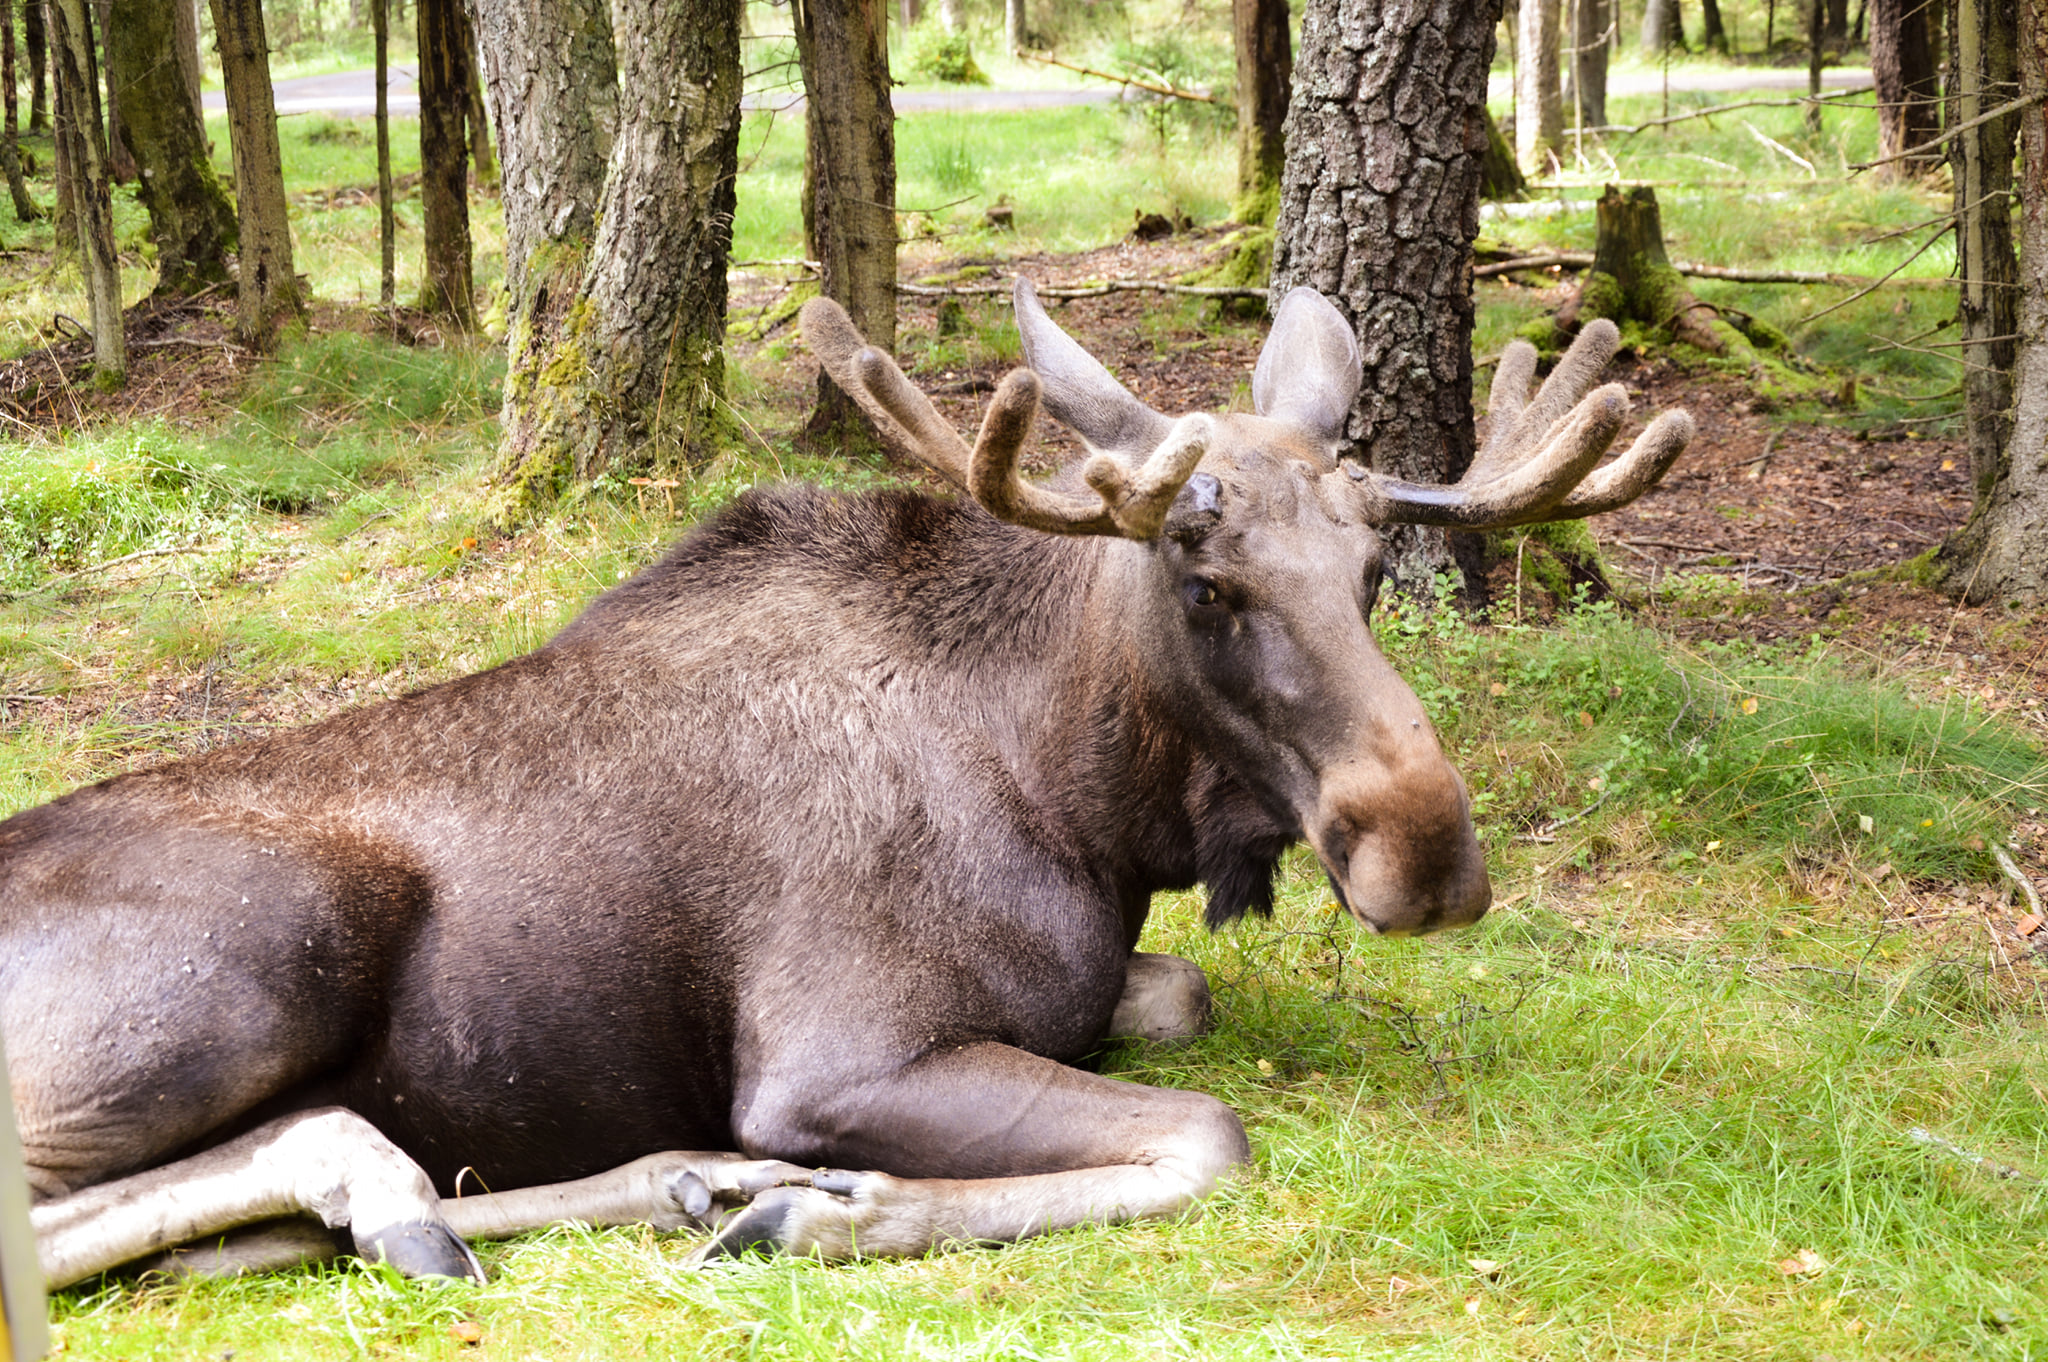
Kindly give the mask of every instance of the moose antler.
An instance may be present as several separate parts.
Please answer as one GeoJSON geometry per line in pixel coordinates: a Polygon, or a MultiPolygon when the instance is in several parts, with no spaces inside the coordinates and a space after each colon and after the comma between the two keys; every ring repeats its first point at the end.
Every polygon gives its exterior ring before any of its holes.
{"type": "Polygon", "coordinates": [[[842,308],[822,296],[806,303],[799,316],[801,332],[832,380],[856,400],[889,438],[923,460],[1000,520],[1049,533],[1114,536],[1148,540],[1159,535],[1171,503],[1204,454],[1211,438],[1210,417],[1195,415],[1174,422],[1151,453],[1134,470],[1109,452],[1095,453],[1082,468],[1082,478],[1096,494],[1094,498],[1045,488],[1021,478],[1016,466],[1039,406],[1041,383],[1031,368],[1014,369],[997,387],[972,450],[886,354],[865,342],[842,308]]]}
{"type": "Polygon", "coordinates": [[[1527,396],[1537,354],[1527,342],[1511,342],[1498,365],[1489,406],[1491,434],[1487,444],[1458,483],[1441,486],[1421,485],[1373,474],[1373,486],[1388,500],[1384,521],[1485,529],[1588,516],[1627,504],[1656,484],[1696,433],[1691,417],[1682,410],[1662,413],[1642,432],[1623,456],[1604,468],[1594,468],[1621,428],[1629,405],[1622,385],[1610,383],[1586,392],[1618,348],[1619,330],[1604,318],[1586,326],[1532,400],[1527,396]]]}

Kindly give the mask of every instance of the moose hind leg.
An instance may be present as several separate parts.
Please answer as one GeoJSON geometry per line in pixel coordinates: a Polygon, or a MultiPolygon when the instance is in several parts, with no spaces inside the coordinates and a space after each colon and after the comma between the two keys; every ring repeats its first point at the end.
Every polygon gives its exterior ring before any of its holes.
{"type": "Polygon", "coordinates": [[[415,1162],[359,1115],[338,1107],[288,1115],[190,1158],[35,1205],[30,1214],[47,1286],[58,1288],[156,1253],[273,1217],[312,1214],[330,1227],[348,1226],[359,1253],[412,1276],[435,1275],[482,1280],[482,1269],[466,1245],[447,1226],[431,1183],[415,1162]]]}
{"type": "Polygon", "coordinates": [[[1207,1033],[1211,1022],[1211,996],[1205,974],[1191,960],[1168,954],[1132,952],[1127,966],[1124,990],[1110,1020],[1108,1039],[1137,1039],[1166,1044],[1181,1044],[1207,1033]]]}
{"type": "Polygon", "coordinates": [[[749,1152],[817,1165],[891,1170],[884,1172],[818,1171],[807,1186],[774,1187],[723,1223],[695,1261],[715,1260],[757,1247],[829,1258],[914,1255],[955,1244],[1006,1242],[1082,1224],[1172,1216],[1195,1204],[1250,1155],[1242,1124],[1227,1106],[1205,1095],[1143,1086],[1079,1071],[1007,1046],[985,1042],[925,1056],[884,1080],[816,1084],[808,1094],[757,1095],[740,1132],[749,1152]]]}

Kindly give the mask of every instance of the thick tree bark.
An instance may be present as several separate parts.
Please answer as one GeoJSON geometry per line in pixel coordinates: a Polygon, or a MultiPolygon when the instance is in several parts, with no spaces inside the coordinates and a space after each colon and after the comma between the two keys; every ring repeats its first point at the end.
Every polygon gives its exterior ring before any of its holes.
{"type": "Polygon", "coordinates": [[[19,116],[16,71],[16,49],[13,5],[11,0],[0,0],[0,99],[4,99],[4,129],[0,129],[0,171],[4,171],[17,220],[24,222],[36,220],[42,213],[29,194],[18,148],[19,116]]]}
{"type": "Polygon", "coordinates": [[[1277,209],[1285,158],[1284,127],[1292,80],[1293,59],[1287,0],[1233,0],[1232,12],[1237,94],[1237,195],[1232,214],[1242,223],[1272,223],[1277,209]]]}
{"type": "MultiPolygon", "coordinates": [[[[1983,600],[2009,590],[2043,562],[2040,540],[2044,453],[2040,410],[2024,411],[2027,444],[2015,439],[2015,333],[2021,329],[2022,285],[2010,230],[2015,139],[2025,118],[2029,156],[2022,203],[2030,233],[2040,228],[2040,180],[2048,161],[2040,159],[2042,105],[1964,131],[1949,144],[1956,210],[1957,267],[1967,432],[1975,496],[1972,518],[1939,551],[1946,586],[1964,599],[1983,600]],[[2029,525],[2034,544],[2015,542],[2029,525]]],[[[2039,0],[1957,0],[1949,15],[1953,78],[1949,123],[1953,127],[2012,100],[2020,90],[2022,49],[2029,91],[2041,91],[2039,0]],[[2019,25],[2023,6],[2029,22],[2024,34],[2019,25]]],[[[2026,281],[2035,291],[2025,299],[2030,341],[2042,335],[2041,294],[2048,239],[2031,237],[2045,248],[2030,254],[2026,281]]],[[[2038,351],[2028,357],[2026,395],[2036,403],[2047,379],[2038,351]]]]}
{"type": "MultiPolygon", "coordinates": [[[[618,0],[616,14],[620,115],[587,269],[575,298],[552,338],[537,346],[531,337],[513,358],[494,512],[502,524],[523,518],[564,482],[627,466],[677,467],[701,462],[722,446],[731,428],[724,407],[724,326],[740,117],[740,0],[618,0]]],[[[501,147],[514,143],[510,120],[502,122],[501,147]]]]}
{"type": "Polygon", "coordinates": [[[51,49],[58,85],[73,116],[63,119],[58,133],[65,141],[74,172],[74,192],[94,348],[95,380],[103,386],[117,386],[125,380],[126,356],[119,277],[113,229],[109,157],[92,71],[93,35],[87,0],[55,0],[51,10],[51,49]]]}
{"type": "Polygon", "coordinates": [[[618,123],[620,90],[607,0],[479,0],[478,13],[487,87],[497,128],[505,225],[510,357],[507,404],[554,344],[582,277],[618,123]]]}
{"type": "Polygon", "coordinates": [[[1581,127],[1600,127],[1608,123],[1605,103],[1609,54],[1613,44],[1612,24],[1616,0],[1578,0],[1573,9],[1574,21],[1573,51],[1566,102],[1575,112],[1575,123],[1581,127]]]}
{"type": "Polygon", "coordinates": [[[419,125],[423,219],[423,280],[419,306],[427,314],[443,317],[460,330],[474,330],[476,318],[468,205],[469,149],[466,126],[470,95],[472,47],[460,0],[418,0],[417,13],[419,125]]]}
{"type": "MultiPolygon", "coordinates": [[[[805,89],[809,200],[806,215],[811,257],[821,262],[821,292],[846,308],[860,334],[886,352],[894,352],[896,326],[895,151],[886,30],[887,0],[794,0],[792,17],[805,89]]],[[[806,429],[808,437],[825,443],[872,442],[872,427],[851,400],[821,371],[816,407],[806,429]]]]}
{"type": "Polygon", "coordinates": [[[390,137],[389,98],[389,38],[390,0],[367,0],[371,8],[374,61],[374,119],[378,174],[378,192],[380,243],[380,306],[388,312],[395,307],[395,204],[390,137]]]}
{"type": "Polygon", "coordinates": [[[229,279],[228,255],[235,247],[235,210],[212,168],[203,124],[195,113],[181,64],[174,59],[177,49],[177,12],[190,10],[187,0],[111,0],[112,23],[107,42],[110,87],[118,90],[126,114],[120,128],[140,171],[139,196],[150,214],[151,235],[157,250],[157,295],[185,294],[229,279]]]}
{"type": "MultiPolygon", "coordinates": [[[[1396,476],[1420,482],[1453,480],[1469,465],[1475,444],[1472,398],[1472,242],[1478,231],[1478,187],[1487,146],[1485,96],[1500,2],[1424,7],[1370,0],[1313,0],[1306,6],[1287,128],[1287,154],[1271,281],[1277,297],[1295,285],[1314,286],[1342,310],[1359,334],[1366,378],[1348,423],[1346,455],[1396,476]]],[[[1441,530],[1403,527],[1389,535],[1390,559],[1403,579],[1422,584],[1454,565],[1448,540],[1441,530]]]]}
{"type": "Polygon", "coordinates": [[[303,314],[305,302],[295,269],[287,214],[273,90],[268,65],[268,46],[260,0],[210,0],[227,99],[235,177],[239,249],[237,334],[246,346],[265,351],[275,342],[278,326],[303,314]]]}
{"type": "MultiPolygon", "coordinates": [[[[1870,16],[1870,57],[1879,108],[1879,158],[1898,156],[1935,138],[1939,125],[1939,94],[1930,39],[1929,0],[1875,0],[1870,16]]],[[[1932,155],[1893,161],[1877,169],[1884,178],[1906,178],[1930,170],[1935,159],[1932,155]]]]}
{"type": "Polygon", "coordinates": [[[1563,141],[1563,115],[1559,79],[1558,57],[1561,0],[1521,0],[1518,14],[1515,89],[1517,161],[1529,175],[1547,175],[1558,155],[1563,141]]]}
{"type": "Polygon", "coordinates": [[[30,75],[31,100],[28,129],[31,133],[44,131],[49,125],[48,83],[46,77],[46,58],[47,48],[44,0],[24,0],[24,31],[30,75]]]}

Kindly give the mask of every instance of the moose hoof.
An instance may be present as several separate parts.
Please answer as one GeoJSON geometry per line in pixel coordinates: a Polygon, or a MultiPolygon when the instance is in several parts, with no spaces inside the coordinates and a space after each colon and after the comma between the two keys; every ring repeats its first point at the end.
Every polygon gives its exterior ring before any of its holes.
{"type": "Polygon", "coordinates": [[[771,1253],[787,1251],[790,1247],[789,1231],[797,1215],[799,1199],[811,1189],[796,1187],[776,1187],[761,1193],[742,1209],[725,1220],[713,1237],[691,1257],[691,1265],[699,1265],[740,1257],[752,1251],[771,1253]]]}
{"type": "Polygon", "coordinates": [[[440,1277],[469,1280],[480,1284],[486,1279],[480,1263],[464,1241],[444,1225],[422,1222],[397,1224],[357,1236],[357,1250],[366,1260],[387,1262],[404,1277],[440,1277]]]}

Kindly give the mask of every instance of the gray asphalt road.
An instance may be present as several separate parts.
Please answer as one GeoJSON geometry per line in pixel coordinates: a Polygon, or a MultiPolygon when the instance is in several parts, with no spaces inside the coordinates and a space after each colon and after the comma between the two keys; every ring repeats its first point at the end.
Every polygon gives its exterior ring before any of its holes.
{"type": "MultiPolygon", "coordinates": [[[[1081,104],[1115,103],[1120,89],[1104,81],[1086,87],[1016,91],[975,89],[895,92],[893,103],[897,112],[1023,110],[1081,104]]],[[[364,117],[374,114],[374,74],[370,69],[277,82],[274,93],[280,115],[315,112],[364,117]]],[[[1673,74],[1671,89],[1730,92],[1749,90],[1796,91],[1806,89],[1807,73],[1796,69],[1757,68],[1681,71],[1673,74]]],[[[1608,90],[1612,96],[1655,94],[1664,87],[1661,72],[1624,69],[1610,74],[1608,90]]],[[[417,115],[418,102],[412,69],[392,68],[390,111],[397,116],[417,115]]],[[[1870,84],[1868,70],[1848,68],[1825,71],[1822,83],[1831,90],[1870,84]]],[[[750,107],[801,108],[801,97],[750,97],[750,107]]],[[[1509,98],[1512,89],[1505,74],[1492,77],[1488,95],[1497,101],[1509,98]]],[[[225,109],[224,96],[218,91],[204,95],[207,109],[225,109]]]]}

